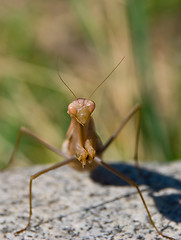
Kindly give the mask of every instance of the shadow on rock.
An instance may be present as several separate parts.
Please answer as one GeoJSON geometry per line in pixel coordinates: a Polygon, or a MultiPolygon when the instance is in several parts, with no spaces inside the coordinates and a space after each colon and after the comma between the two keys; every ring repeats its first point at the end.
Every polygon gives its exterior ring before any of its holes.
{"type": "MultiPolygon", "coordinates": [[[[181,193],[173,193],[174,190],[181,190],[181,181],[178,180],[170,176],[164,175],[155,171],[146,169],[141,167],[141,175],[138,171],[137,168],[131,165],[124,163],[115,163],[110,165],[127,177],[134,181],[138,186],[145,185],[149,187],[148,191],[150,196],[154,199],[156,206],[159,212],[170,220],[178,223],[181,222],[181,203],[180,205],[181,197],[181,193]]],[[[99,166],[96,170],[91,173],[91,178],[96,182],[103,185],[125,186],[129,186],[129,184],[115,175],[105,169],[99,166]]]]}

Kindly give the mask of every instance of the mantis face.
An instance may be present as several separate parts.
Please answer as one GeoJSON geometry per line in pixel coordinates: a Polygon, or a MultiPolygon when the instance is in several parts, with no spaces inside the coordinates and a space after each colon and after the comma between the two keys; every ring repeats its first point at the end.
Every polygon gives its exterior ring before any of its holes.
{"type": "Polygon", "coordinates": [[[87,123],[91,115],[95,108],[95,103],[93,101],[83,98],[79,98],[75,100],[68,105],[68,112],[67,112],[70,116],[75,118],[79,124],[80,123],[83,126],[87,123]]]}

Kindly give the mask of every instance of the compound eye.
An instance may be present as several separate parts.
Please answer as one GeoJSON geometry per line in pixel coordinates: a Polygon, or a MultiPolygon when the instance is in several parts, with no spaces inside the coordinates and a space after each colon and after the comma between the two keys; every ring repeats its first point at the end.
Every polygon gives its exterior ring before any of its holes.
{"type": "Polygon", "coordinates": [[[95,103],[94,102],[89,100],[87,103],[87,105],[89,108],[90,113],[92,113],[94,111],[95,107],[95,103]]]}
{"type": "Polygon", "coordinates": [[[68,106],[68,113],[74,115],[76,115],[77,111],[77,110],[73,103],[70,103],[68,106]]]}

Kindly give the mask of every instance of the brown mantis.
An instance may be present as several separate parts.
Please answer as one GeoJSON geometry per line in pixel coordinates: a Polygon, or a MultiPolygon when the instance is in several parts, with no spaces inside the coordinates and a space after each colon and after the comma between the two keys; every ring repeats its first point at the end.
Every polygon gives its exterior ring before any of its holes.
{"type": "MultiPolygon", "coordinates": [[[[59,75],[60,79],[71,92],[74,96],[75,100],[69,104],[68,109],[68,113],[71,118],[71,123],[67,133],[66,139],[63,144],[62,151],[46,142],[38,137],[33,133],[27,129],[23,127],[20,128],[19,132],[14,149],[14,150],[10,159],[9,164],[13,161],[14,158],[23,134],[25,134],[31,137],[43,145],[50,150],[54,152],[64,158],[65,160],[52,166],[38,172],[31,176],[29,184],[29,218],[27,224],[24,228],[20,230],[15,233],[17,235],[27,230],[30,226],[31,219],[32,213],[32,186],[33,180],[37,178],[43,174],[55,169],[59,168],[67,164],[74,168],[78,170],[91,170],[95,169],[99,165],[105,168],[125,181],[132,186],[136,188],[145,208],[151,223],[159,235],[165,238],[174,240],[173,238],[165,235],[159,231],[154,222],[148,209],[147,205],[141,192],[137,184],[133,181],[119,172],[111,166],[106,163],[102,160],[102,156],[105,151],[114,140],[123,128],[131,118],[135,115],[137,115],[137,122],[135,144],[134,159],[138,168],[138,147],[140,127],[141,109],[141,105],[137,104],[128,114],[127,116],[122,122],[118,128],[110,138],[104,145],[100,138],[97,134],[95,128],[93,119],[91,115],[95,108],[95,103],[91,100],[83,98],[77,98],[71,89],[67,85],[59,75]]],[[[111,72],[98,86],[92,93],[89,98],[94,94],[97,89],[101,86],[116,69],[124,59],[124,57],[111,72]]]]}

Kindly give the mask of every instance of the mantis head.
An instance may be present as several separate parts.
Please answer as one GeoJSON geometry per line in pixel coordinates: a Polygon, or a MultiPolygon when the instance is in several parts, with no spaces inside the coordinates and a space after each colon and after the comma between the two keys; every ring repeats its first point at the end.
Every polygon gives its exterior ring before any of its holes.
{"type": "MultiPolygon", "coordinates": [[[[68,112],[67,112],[69,115],[77,120],[77,122],[83,126],[87,123],[91,115],[95,108],[95,103],[92,101],[85,98],[77,98],[73,91],[71,89],[64,81],[58,72],[58,75],[60,79],[63,83],[69,90],[75,98],[75,100],[69,104],[68,108],[68,112]]],[[[97,90],[109,77],[117,68],[121,63],[124,59],[126,57],[123,57],[119,63],[116,66],[108,75],[94,90],[89,97],[90,98],[97,90]]]]}
{"type": "Polygon", "coordinates": [[[67,113],[72,117],[74,117],[77,121],[78,122],[83,126],[87,123],[91,115],[95,108],[95,103],[93,101],[83,98],[79,98],[75,100],[68,105],[68,111],[67,113]]]}

